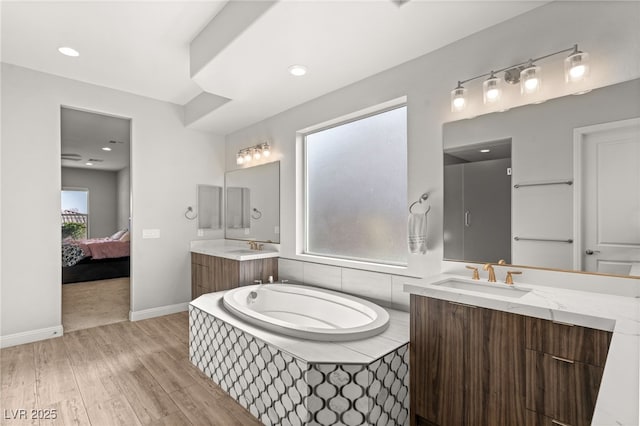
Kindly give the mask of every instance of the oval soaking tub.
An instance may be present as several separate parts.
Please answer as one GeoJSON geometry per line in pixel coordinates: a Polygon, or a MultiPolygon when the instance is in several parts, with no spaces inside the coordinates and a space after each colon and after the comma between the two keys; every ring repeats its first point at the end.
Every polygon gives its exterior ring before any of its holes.
{"type": "Polygon", "coordinates": [[[344,341],[361,339],[379,334],[388,327],[389,316],[386,310],[371,302],[352,296],[328,290],[297,285],[283,284],[265,284],[240,287],[229,291],[223,297],[224,306],[233,314],[253,324],[284,335],[313,340],[326,341],[344,341]]]}

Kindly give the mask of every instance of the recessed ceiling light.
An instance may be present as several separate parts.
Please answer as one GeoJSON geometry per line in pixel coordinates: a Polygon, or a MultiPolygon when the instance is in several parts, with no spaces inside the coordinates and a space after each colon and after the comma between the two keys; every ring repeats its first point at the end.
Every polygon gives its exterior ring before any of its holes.
{"type": "Polygon", "coordinates": [[[307,73],[307,69],[305,66],[299,65],[293,65],[288,68],[290,74],[297,77],[303,76],[307,73]]]}
{"type": "Polygon", "coordinates": [[[104,147],[100,148],[104,151],[110,151],[113,149],[109,147],[104,146],[106,147],[104,147]]]}
{"type": "Polygon", "coordinates": [[[481,149],[480,152],[483,153],[489,153],[490,151],[490,149],[481,149]]]}
{"type": "Polygon", "coordinates": [[[94,164],[90,162],[88,162],[84,163],[88,166],[92,166],[94,164]]]}
{"type": "Polygon", "coordinates": [[[79,56],[79,52],[76,50],[70,47],[61,47],[57,50],[59,50],[59,52],[67,56],[73,57],[77,57],[79,56]]]}

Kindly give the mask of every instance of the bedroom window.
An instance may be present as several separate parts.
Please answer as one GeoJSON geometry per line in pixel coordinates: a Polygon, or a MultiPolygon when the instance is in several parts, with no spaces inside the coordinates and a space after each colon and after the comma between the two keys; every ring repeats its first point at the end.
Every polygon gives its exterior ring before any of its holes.
{"type": "Polygon", "coordinates": [[[309,133],[304,134],[305,176],[305,254],[393,265],[407,265],[407,109],[406,105],[397,106],[309,133]]]}
{"type": "Polygon", "coordinates": [[[76,239],[87,239],[89,231],[88,229],[89,223],[89,211],[88,207],[89,193],[88,189],[63,189],[61,192],[61,211],[62,239],[69,238],[76,239]]]}

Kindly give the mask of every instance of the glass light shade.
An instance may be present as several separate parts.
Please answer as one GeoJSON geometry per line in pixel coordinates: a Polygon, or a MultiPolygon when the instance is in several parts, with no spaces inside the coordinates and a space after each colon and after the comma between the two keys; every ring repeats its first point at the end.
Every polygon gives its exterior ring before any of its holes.
{"type": "Polygon", "coordinates": [[[259,149],[254,149],[253,153],[253,157],[255,160],[259,160],[261,157],[261,150],[259,149]]]}
{"type": "Polygon", "coordinates": [[[521,94],[532,94],[536,93],[540,91],[541,83],[541,69],[539,66],[531,65],[526,68],[522,70],[520,74],[521,94]]]}
{"type": "Polygon", "coordinates": [[[501,86],[501,79],[492,75],[492,76],[483,82],[483,96],[484,104],[489,104],[497,102],[500,100],[502,91],[501,86]]]}
{"type": "Polygon", "coordinates": [[[244,153],[244,162],[248,162],[251,161],[252,155],[251,157],[251,153],[247,151],[247,152],[244,153]]]}
{"type": "Polygon", "coordinates": [[[451,92],[451,112],[458,112],[464,110],[466,106],[466,89],[460,86],[459,86],[451,92]]]}
{"type": "Polygon", "coordinates": [[[589,54],[584,52],[576,52],[564,59],[565,79],[566,83],[584,81],[588,77],[590,69],[589,64],[589,54]]]}
{"type": "Polygon", "coordinates": [[[236,160],[237,165],[240,165],[244,163],[244,158],[242,154],[238,152],[236,160]]]}
{"type": "Polygon", "coordinates": [[[262,148],[262,155],[265,157],[269,157],[270,155],[270,146],[268,144],[264,144],[262,148]]]}

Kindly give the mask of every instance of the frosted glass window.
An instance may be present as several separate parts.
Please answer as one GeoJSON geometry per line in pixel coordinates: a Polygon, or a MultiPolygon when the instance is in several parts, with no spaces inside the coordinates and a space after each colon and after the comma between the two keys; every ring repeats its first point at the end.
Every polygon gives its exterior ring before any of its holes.
{"type": "Polygon", "coordinates": [[[391,264],[407,264],[407,107],[403,106],[313,133],[305,135],[306,219],[305,252],[310,254],[391,264]]]}

